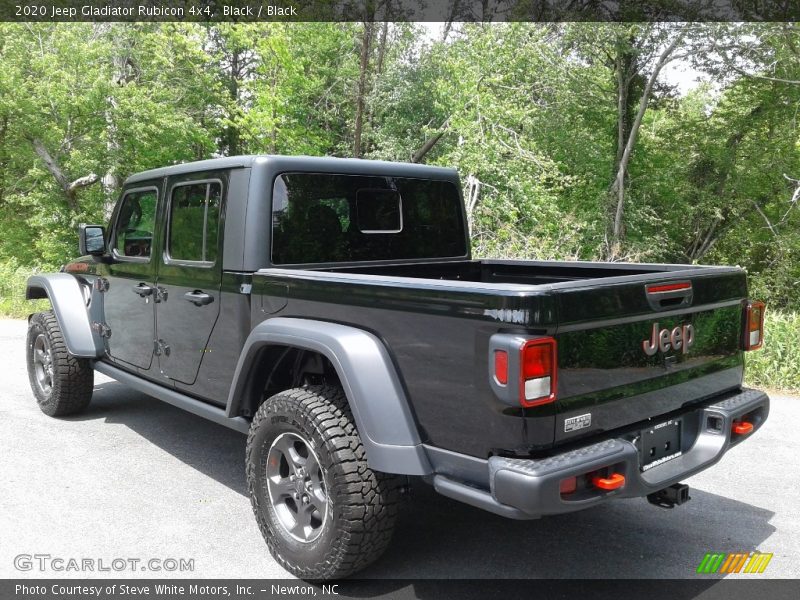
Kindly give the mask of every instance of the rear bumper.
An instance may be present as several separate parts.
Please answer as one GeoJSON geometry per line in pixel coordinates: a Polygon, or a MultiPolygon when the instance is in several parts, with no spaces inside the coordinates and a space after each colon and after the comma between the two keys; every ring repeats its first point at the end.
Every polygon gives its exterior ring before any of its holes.
{"type": "Polygon", "coordinates": [[[539,460],[493,457],[488,460],[489,491],[459,482],[445,475],[434,475],[433,485],[442,494],[511,518],[527,519],[585,509],[615,498],[639,497],[646,496],[680,481],[716,463],[733,446],[749,438],[767,419],[770,399],[762,391],[744,390],[740,392],[724,395],[699,408],[690,409],[676,417],[681,419],[684,432],[681,455],[642,472],[638,435],[630,433],[539,460]],[[617,489],[606,491],[590,486],[580,489],[575,493],[561,496],[560,485],[562,480],[573,477],[585,480],[588,473],[604,470],[624,475],[624,485],[617,489]],[[734,422],[745,420],[754,426],[746,435],[733,433],[734,422]]]}

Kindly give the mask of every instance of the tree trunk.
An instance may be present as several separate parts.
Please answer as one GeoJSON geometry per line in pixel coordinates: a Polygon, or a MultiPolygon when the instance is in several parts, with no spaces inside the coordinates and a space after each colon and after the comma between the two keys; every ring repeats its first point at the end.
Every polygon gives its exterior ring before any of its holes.
{"type": "MultiPolygon", "coordinates": [[[[105,196],[103,208],[103,212],[106,219],[110,219],[115,203],[115,195],[121,184],[116,165],[120,152],[120,145],[118,137],[118,130],[116,125],[115,114],[118,107],[117,101],[114,95],[114,88],[125,86],[129,80],[127,73],[130,48],[123,48],[117,47],[112,58],[113,69],[112,76],[112,92],[107,96],[104,117],[106,124],[106,131],[107,141],[106,146],[108,167],[102,178],[101,183],[105,196]]],[[[112,36],[116,31],[112,29],[112,36]]]]}
{"type": "Polygon", "coordinates": [[[624,56],[620,53],[617,57],[615,68],[616,73],[618,102],[617,103],[617,152],[615,160],[615,173],[621,160],[624,152],[626,136],[628,132],[629,90],[629,84],[631,75],[632,57],[629,53],[624,56]]]}
{"type": "Polygon", "coordinates": [[[444,135],[449,126],[449,117],[440,127],[438,131],[434,135],[427,139],[425,143],[412,155],[411,162],[414,163],[420,163],[424,158],[433,148],[444,135]]]}
{"type": "MultiPolygon", "coordinates": [[[[725,145],[726,150],[731,153],[730,158],[725,163],[725,168],[719,170],[718,177],[714,190],[714,196],[722,199],[727,192],[727,185],[735,165],[739,145],[750,128],[756,127],[758,122],[756,118],[764,109],[764,104],[758,104],[749,112],[745,121],[749,126],[733,132],[728,138],[725,145]]],[[[723,208],[721,215],[715,217],[709,226],[704,231],[701,224],[697,226],[697,230],[691,246],[684,254],[690,262],[696,262],[702,259],[713,247],[718,240],[726,231],[730,225],[725,223],[731,214],[729,209],[723,208]]]]}
{"type": "Polygon", "coordinates": [[[140,77],[140,69],[133,57],[133,52],[136,42],[134,34],[135,30],[119,27],[112,23],[110,34],[113,45],[111,87],[111,91],[107,97],[104,115],[106,126],[107,141],[106,146],[108,168],[100,181],[105,195],[103,210],[106,220],[110,219],[116,200],[116,196],[123,183],[118,169],[118,163],[120,159],[121,146],[116,119],[118,104],[116,96],[116,88],[124,87],[140,77]]]}
{"type": "Polygon", "coordinates": [[[240,61],[241,56],[239,51],[232,51],[230,57],[230,71],[227,85],[229,96],[232,106],[230,121],[226,126],[224,131],[223,142],[224,148],[221,149],[225,155],[232,156],[240,154],[240,133],[238,127],[234,122],[236,113],[239,109],[239,91],[240,61]]]}
{"type": "Polygon", "coordinates": [[[465,186],[465,205],[467,216],[469,236],[473,236],[474,214],[480,199],[481,182],[477,177],[472,174],[469,174],[466,179],[465,186]]]}
{"type": "Polygon", "coordinates": [[[382,23],[381,33],[378,48],[376,71],[376,75],[380,75],[382,73],[387,43],[389,23],[387,20],[382,23]]]}
{"type": "Polygon", "coordinates": [[[77,213],[79,210],[79,205],[77,201],[77,191],[82,188],[93,184],[99,181],[99,177],[95,173],[90,173],[71,182],[69,180],[63,172],[58,162],[54,159],[41,141],[37,138],[29,138],[34,150],[43,162],[46,168],[55,179],[64,194],[67,204],[71,211],[77,213]]]}
{"type": "Polygon", "coordinates": [[[271,89],[270,91],[272,99],[271,105],[271,122],[270,147],[270,151],[273,155],[277,153],[278,130],[277,100],[276,102],[278,83],[278,68],[277,65],[273,68],[270,85],[271,89]]]}
{"type": "Polygon", "coordinates": [[[8,128],[8,116],[4,114],[0,120],[0,207],[2,207],[4,202],[5,189],[6,173],[8,162],[5,145],[6,145],[6,135],[8,128]]]}
{"type": "Polygon", "coordinates": [[[443,28],[441,41],[444,43],[447,39],[452,28],[453,22],[459,15],[461,0],[452,0],[452,2],[449,14],[443,28]]]}
{"type": "Polygon", "coordinates": [[[364,28],[360,52],[360,68],[356,101],[356,108],[354,132],[353,154],[355,158],[362,158],[362,134],[364,114],[366,102],[367,84],[367,73],[369,65],[369,55],[374,26],[373,22],[367,21],[363,23],[364,28]]]}
{"type": "Polygon", "coordinates": [[[106,122],[107,140],[106,146],[108,166],[106,172],[103,176],[101,182],[105,197],[103,207],[103,213],[106,220],[110,219],[115,203],[115,196],[117,191],[121,186],[121,181],[116,166],[120,151],[120,145],[118,140],[117,129],[114,117],[117,106],[116,99],[111,95],[106,99],[107,105],[104,117],[106,122]]]}
{"type": "MultiPolygon", "coordinates": [[[[383,69],[385,58],[387,43],[389,23],[388,21],[384,21],[382,25],[380,38],[378,44],[376,64],[373,80],[373,87],[380,79],[383,69]]],[[[367,110],[368,114],[367,123],[368,121],[371,131],[373,128],[375,111],[373,106],[369,106],[367,110]]]]}
{"type": "Polygon", "coordinates": [[[638,110],[629,131],[619,162],[614,180],[610,189],[610,193],[615,202],[615,206],[610,247],[608,251],[608,258],[618,258],[623,240],[623,221],[625,201],[625,181],[632,152],[637,140],[640,127],[651,97],[654,86],[663,67],[671,60],[672,54],[683,37],[683,29],[673,39],[670,43],[662,52],[658,58],[648,79],[640,100],[638,110]]]}

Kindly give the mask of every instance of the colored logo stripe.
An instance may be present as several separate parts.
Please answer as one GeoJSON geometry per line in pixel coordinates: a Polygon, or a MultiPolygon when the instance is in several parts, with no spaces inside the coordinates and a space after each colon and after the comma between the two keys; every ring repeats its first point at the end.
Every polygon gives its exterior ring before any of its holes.
{"type": "Polygon", "coordinates": [[[746,553],[742,553],[741,555],[740,553],[740,558],[736,563],[732,571],[731,572],[739,573],[747,560],[749,555],[746,553]]]}
{"type": "Polygon", "coordinates": [[[744,566],[744,573],[763,573],[773,556],[773,553],[765,553],[753,552],[752,554],[748,553],[732,553],[728,554],[718,553],[706,553],[695,571],[700,574],[711,574],[720,573],[722,574],[741,573],[744,566]]]}
{"type": "Polygon", "coordinates": [[[772,553],[766,554],[754,553],[744,570],[745,573],[763,573],[771,559],[773,555],[772,553]]]}
{"type": "Polygon", "coordinates": [[[697,573],[703,573],[707,574],[716,573],[720,567],[726,555],[719,553],[707,553],[697,569],[697,573]]]}

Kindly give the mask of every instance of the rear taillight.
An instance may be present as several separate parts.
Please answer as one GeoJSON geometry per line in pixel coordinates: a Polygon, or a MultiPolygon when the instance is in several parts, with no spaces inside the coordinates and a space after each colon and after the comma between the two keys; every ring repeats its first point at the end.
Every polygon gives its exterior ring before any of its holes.
{"type": "Polygon", "coordinates": [[[527,340],[522,346],[520,352],[520,404],[525,407],[531,407],[553,402],[556,396],[557,368],[556,341],[549,337],[527,340]]]}
{"type": "Polygon", "coordinates": [[[506,385],[508,381],[508,353],[503,350],[494,350],[494,375],[497,382],[502,385],[506,385]]]}
{"type": "Polygon", "coordinates": [[[759,349],[763,344],[765,303],[758,301],[747,303],[745,311],[744,350],[750,351],[759,349]]]}
{"type": "Polygon", "coordinates": [[[533,337],[508,333],[496,333],[490,337],[487,359],[489,385],[497,398],[507,405],[515,407],[534,407],[554,402],[556,398],[557,388],[557,343],[553,337],[533,337]]]}

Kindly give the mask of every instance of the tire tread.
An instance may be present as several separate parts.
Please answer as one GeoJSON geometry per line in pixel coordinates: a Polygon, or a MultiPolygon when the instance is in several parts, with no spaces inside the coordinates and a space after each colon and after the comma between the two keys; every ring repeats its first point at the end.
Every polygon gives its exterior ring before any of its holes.
{"type": "Polygon", "coordinates": [[[28,369],[32,388],[42,411],[49,416],[65,416],[81,412],[87,408],[91,401],[94,382],[94,372],[88,360],[75,357],[68,352],[64,335],[52,310],[34,314],[30,321],[28,344],[29,355],[33,343],[32,334],[36,326],[39,325],[49,340],[53,363],[53,381],[49,398],[42,397],[35,383],[32,361],[30,355],[28,369]]]}
{"type": "Polygon", "coordinates": [[[342,389],[335,386],[324,385],[292,389],[278,394],[264,402],[254,416],[247,445],[247,480],[254,511],[260,529],[273,556],[287,570],[304,579],[333,579],[343,577],[364,568],[376,560],[385,550],[391,539],[399,507],[400,481],[397,476],[373,471],[367,464],[366,453],[353,420],[349,405],[342,389]],[[337,545],[324,563],[312,566],[297,564],[282,555],[269,529],[267,519],[258,505],[255,490],[257,483],[254,461],[249,459],[257,449],[253,447],[255,432],[278,411],[304,413],[312,422],[324,441],[331,458],[333,468],[331,485],[341,512],[340,530],[336,537],[337,545]]]}

